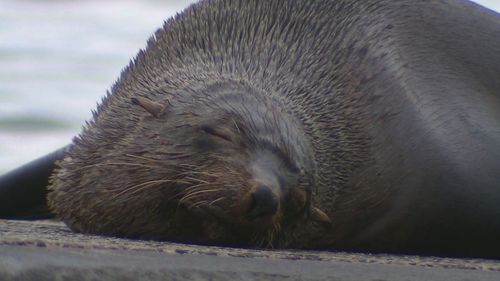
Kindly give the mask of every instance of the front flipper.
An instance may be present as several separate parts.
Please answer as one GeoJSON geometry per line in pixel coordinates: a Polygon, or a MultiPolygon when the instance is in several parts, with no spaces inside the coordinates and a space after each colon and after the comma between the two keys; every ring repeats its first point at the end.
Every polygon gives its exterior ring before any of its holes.
{"type": "Polygon", "coordinates": [[[48,209],[46,203],[47,187],[50,176],[54,170],[56,161],[63,159],[65,153],[71,147],[68,145],[55,151],[0,176],[0,218],[13,219],[36,219],[47,218],[53,216],[48,209]]]}

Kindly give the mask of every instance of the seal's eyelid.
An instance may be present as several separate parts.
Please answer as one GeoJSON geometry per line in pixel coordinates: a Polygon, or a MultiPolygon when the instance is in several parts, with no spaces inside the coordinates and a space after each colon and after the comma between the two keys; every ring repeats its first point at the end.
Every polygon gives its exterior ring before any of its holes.
{"type": "Polygon", "coordinates": [[[165,107],[159,103],[143,97],[135,97],[130,99],[133,104],[141,106],[141,107],[153,116],[157,118],[161,116],[163,114],[165,107]]]}
{"type": "Polygon", "coordinates": [[[300,173],[300,169],[296,166],[295,161],[294,161],[289,157],[289,153],[286,152],[280,148],[267,141],[265,141],[261,143],[262,147],[269,149],[273,154],[278,155],[285,165],[286,168],[292,172],[298,174],[300,173]]]}
{"type": "Polygon", "coordinates": [[[232,138],[225,132],[222,130],[205,125],[201,127],[201,130],[208,134],[222,139],[229,142],[233,142],[232,138]]]}

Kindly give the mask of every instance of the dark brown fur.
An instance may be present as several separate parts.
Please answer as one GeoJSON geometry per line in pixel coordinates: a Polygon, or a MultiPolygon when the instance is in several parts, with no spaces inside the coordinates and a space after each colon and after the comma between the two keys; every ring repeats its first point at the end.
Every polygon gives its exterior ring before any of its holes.
{"type": "MultiPolygon", "coordinates": [[[[125,70],[98,108],[53,177],[49,202],[53,210],[74,230],[89,233],[219,244],[317,248],[333,247],[389,251],[495,255],[486,245],[499,246],[490,233],[500,234],[500,223],[492,219],[480,225],[482,234],[465,238],[458,234],[476,216],[453,209],[447,200],[463,203],[462,209],[482,202],[482,198],[463,201],[476,186],[489,190],[500,184],[500,178],[494,172],[500,161],[494,144],[499,144],[498,114],[486,104],[499,105],[500,41],[496,39],[477,48],[464,41],[484,42],[498,35],[499,17],[470,4],[456,1],[226,1],[202,1],[166,22],[125,70]],[[261,183],[271,186],[280,200],[279,212],[268,221],[249,220],[245,215],[251,204],[250,193],[261,183]],[[462,107],[449,104],[463,104],[471,121],[485,124],[479,129],[491,142],[476,143],[469,135],[468,126],[458,117],[462,107]],[[316,206],[334,221],[331,230],[312,220],[310,213],[316,206]],[[154,104],[146,106],[130,101],[137,97],[149,99],[154,104]],[[483,165],[476,175],[465,167],[483,165]],[[446,246],[446,237],[463,246],[446,246]],[[448,223],[457,218],[466,219],[466,223],[448,223]],[[436,213],[446,214],[435,220],[429,217],[436,213]],[[464,243],[471,239],[484,240],[479,243],[464,243]],[[466,191],[453,194],[460,186],[466,191]],[[485,105],[475,99],[489,100],[485,105]],[[459,129],[447,131],[455,124],[459,129]]],[[[494,217],[500,213],[487,199],[483,211],[494,217]]],[[[500,190],[490,191],[491,199],[500,198],[500,190]]]]}

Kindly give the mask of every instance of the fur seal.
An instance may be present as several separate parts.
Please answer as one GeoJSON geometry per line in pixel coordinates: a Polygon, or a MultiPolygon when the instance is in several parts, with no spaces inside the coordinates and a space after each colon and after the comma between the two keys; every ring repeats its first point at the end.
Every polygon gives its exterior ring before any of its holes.
{"type": "Polygon", "coordinates": [[[215,0],[196,3],[164,24],[124,71],[60,162],[50,180],[48,200],[51,210],[75,231],[117,236],[223,245],[327,249],[500,258],[500,88],[500,16],[471,3],[453,0],[431,1],[343,1],[237,1],[215,0]]]}

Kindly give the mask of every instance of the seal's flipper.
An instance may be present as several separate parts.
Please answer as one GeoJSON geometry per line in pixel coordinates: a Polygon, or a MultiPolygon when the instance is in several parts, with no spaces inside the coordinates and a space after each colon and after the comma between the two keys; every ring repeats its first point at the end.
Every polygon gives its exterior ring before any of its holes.
{"type": "Polygon", "coordinates": [[[66,151],[69,149],[70,145],[64,147],[0,176],[0,218],[31,219],[39,219],[53,216],[47,208],[46,200],[47,188],[49,178],[53,171],[55,166],[55,162],[63,158],[66,151]]]}

